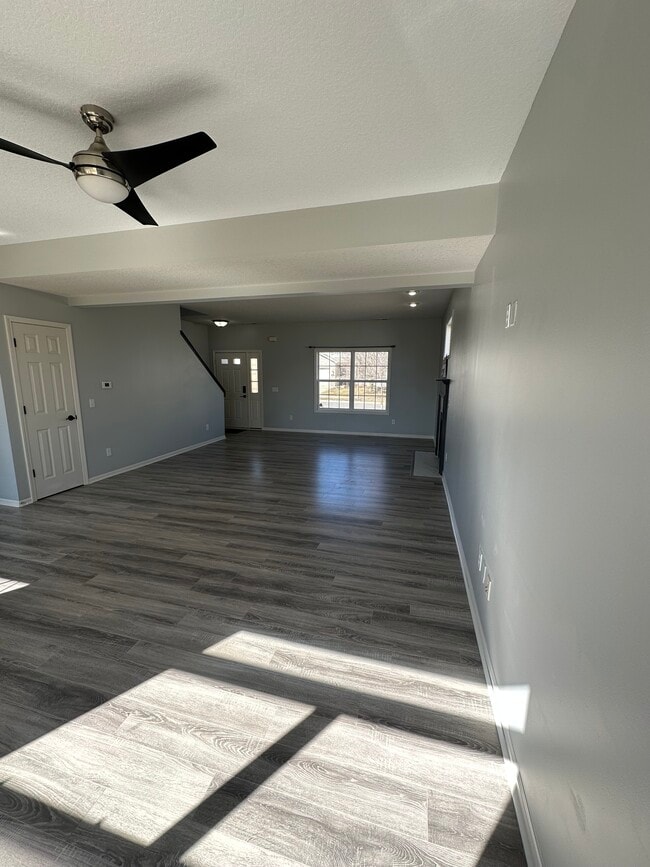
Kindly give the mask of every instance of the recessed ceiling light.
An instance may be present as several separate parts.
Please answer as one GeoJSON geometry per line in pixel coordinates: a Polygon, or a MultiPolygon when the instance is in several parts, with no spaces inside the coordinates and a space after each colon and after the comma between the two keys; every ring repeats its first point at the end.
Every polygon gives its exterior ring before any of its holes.
{"type": "Polygon", "coordinates": [[[218,319],[217,320],[213,320],[213,324],[218,327],[226,327],[228,324],[228,320],[218,319]]]}
{"type": "Polygon", "coordinates": [[[416,308],[418,306],[417,303],[418,302],[410,302],[409,306],[412,308],[416,308]]]}
{"type": "Polygon", "coordinates": [[[408,291],[408,295],[412,297],[413,297],[417,295],[417,291],[412,289],[408,291]]]}

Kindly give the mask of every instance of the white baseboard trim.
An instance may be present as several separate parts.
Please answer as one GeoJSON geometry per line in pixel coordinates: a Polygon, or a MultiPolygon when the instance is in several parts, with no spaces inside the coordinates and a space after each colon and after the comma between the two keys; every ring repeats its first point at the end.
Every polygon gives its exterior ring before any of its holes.
{"type": "Polygon", "coordinates": [[[19,500],[0,498],[0,506],[12,507],[17,508],[25,506],[30,504],[33,502],[32,498],[28,498],[19,500]]]}
{"type": "Polygon", "coordinates": [[[516,755],[509,730],[501,725],[499,719],[499,711],[495,699],[495,695],[498,685],[481,620],[467,559],[463,547],[446,479],[443,474],[442,482],[449,510],[454,535],[459,554],[463,576],[480,654],[486,678],[500,743],[504,758],[517,768],[516,778],[511,781],[512,800],[519,824],[525,853],[529,867],[543,867],[540,850],[535,835],[529,808],[522,782],[519,776],[516,755]]]}
{"type": "Polygon", "coordinates": [[[314,429],[283,428],[271,427],[263,427],[262,431],[279,432],[340,435],[359,436],[365,436],[414,439],[433,440],[433,436],[426,435],[408,434],[377,433],[373,432],[349,431],[342,431],[314,429]]]}
{"type": "Polygon", "coordinates": [[[166,460],[181,454],[206,446],[226,439],[225,435],[208,440],[142,461],[134,464],[113,470],[106,473],[94,476],[88,479],[88,483],[92,484],[117,475],[141,468],[154,463],[166,460]]]}

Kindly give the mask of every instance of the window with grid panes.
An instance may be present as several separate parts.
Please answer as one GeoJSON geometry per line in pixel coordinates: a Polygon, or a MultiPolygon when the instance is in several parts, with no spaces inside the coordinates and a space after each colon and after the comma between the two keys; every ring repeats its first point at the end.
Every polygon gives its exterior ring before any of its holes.
{"type": "Polygon", "coordinates": [[[316,391],[316,411],[388,413],[389,394],[390,348],[373,348],[360,350],[350,349],[315,349],[316,391]]]}

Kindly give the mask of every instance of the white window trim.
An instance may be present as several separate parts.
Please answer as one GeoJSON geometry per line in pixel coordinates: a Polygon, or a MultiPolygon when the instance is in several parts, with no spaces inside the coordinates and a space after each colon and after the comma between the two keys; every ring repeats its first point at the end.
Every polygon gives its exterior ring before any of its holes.
{"type": "Polygon", "coordinates": [[[323,347],[314,348],[314,372],[313,376],[314,386],[314,412],[320,414],[338,414],[384,416],[390,415],[392,362],[392,348],[385,346],[370,346],[356,349],[352,347],[323,347]],[[318,357],[320,352],[351,352],[353,356],[351,360],[351,401],[353,401],[354,367],[354,354],[357,350],[361,352],[370,351],[380,351],[388,353],[388,377],[386,381],[386,410],[356,409],[352,407],[347,409],[343,408],[329,408],[319,407],[319,401],[318,386],[319,382],[318,373],[318,357]]]}

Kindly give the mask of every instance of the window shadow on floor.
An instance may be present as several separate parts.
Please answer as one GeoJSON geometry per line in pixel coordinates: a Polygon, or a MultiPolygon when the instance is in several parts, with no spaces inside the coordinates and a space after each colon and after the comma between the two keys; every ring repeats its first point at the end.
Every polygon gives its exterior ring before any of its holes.
{"type": "MultiPolygon", "coordinates": [[[[263,845],[277,830],[252,828],[259,805],[293,789],[295,764],[341,761],[327,798],[307,782],[303,795],[305,810],[328,809],[340,822],[327,838],[334,848],[356,821],[378,831],[414,863],[432,863],[421,846],[454,844],[457,801],[484,794],[482,770],[466,785],[475,767],[500,773],[501,759],[446,506],[439,485],[407,478],[413,443],[324,441],[316,448],[305,437],[235,436],[229,447],[212,447],[44,502],[19,514],[0,516],[2,566],[9,578],[30,585],[0,597],[0,752],[9,760],[22,750],[41,761],[39,772],[20,781],[20,763],[0,762],[0,824],[6,862],[47,867],[58,857],[59,864],[180,865],[190,850],[238,826],[241,836],[263,845]],[[198,727],[219,721],[220,691],[252,696],[250,719],[281,717],[234,762],[184,791],[176,753],[148,742],[145,732],[114,738],[111,715],[120,702],[131,726],[130,708],[142,695],[141,720],[165,723],[166,703],[155,705],[176,677],[215,694],[213,719],[204,712],[198,727]],[[364,766],[375,781],[385,772],[384,801],[397,801],[414,780],[424,790],[423,827],[412,833],[398,822],[374,821],[355,777],[364,766]],[[90,809],[102,784],[104,755],[118,768],[132,760],[138,774],[110,776],[99,810],[90,809]],[[416,762],[408,779],[401,772],[416,741],[431,757],[429,777],[416,762]],[[275,643],[268,658],[252,640],[246,655],[238,656],[240,633],[275,643]],[[439,822],[428,823],[428,788],[440,782],[439,822]],[[386,739],[403,743],[387,770],[381,752],[386,739]],[[158,808],[160,821],[129,825],[129,805],[138,804],[143,823],[158,808]],[[101,717],[105,748],[93,752],[93,717],[101,717]],[[78,734],[82,728],[88,736],[82,751],[78,734]],[[367,751],[365,765],[352,751],[367,751]],[[443,802],[451,784],[457,795],[443,802]]],[[[485,865],[499,852],[500,836],[487,840],[509,791],[500,789],[485,815],[473,824],[472,853],[485,848],[485,865]]],[[[305,847],[320,827],[314,813],[300,814],[293,832],[298,854],[305,835],[304,862],[323,864],[305,847]]],[[[338,852],[331,860],[346,865],[354,860],[338,852]]],[[[241,862],[216,855],[207,864],[241,862]]],[[[389,863],[370,854],[363,863],[389,863]]],[[[254,853],[247,862],[263,867],[254,853]]],[[[357,842],[347,837],[348,854],[357,842]]],[[[411,821],[411,801],[403,814],[411,821]]]]}
{"type": "MultiPolygon", "coordinates": [[[[100,827],[80,820],[38,799],[38,786],[33,794],[18,794],[0,764],[0,783],[4,783],[0,805],[0,814],[14,826],[11,836],[29,842],[30,827],[35,835],[33,849],[47,853],[47,840],[54,845],[67,841],[89,853],[103,853],[109,864],[170,864],[217,825],[340,716],[370,723],[380,729],[387,729],[449,745],[462,756],[466,750],[468,757],[482,756],[488,767],[496,768],[501,761],[493,722],[465,718],[461,712],[444,712],[341,686],[335,686],[295,675],[170,647],[152,649],[179,677],[196,678],[202,683],[214,681],[218,688],[229,687],[315,709],[233,775],[228,781],[217,786],[147,847],[100,827]]],[[[21,731],[23,743],[30,743],[41,737],[46,745],[48,732],[55,730],[64,722],[14,707],[12,720],[2,719],[16,732],[21,731]]],[[[89,700],[88,691],[67,682],[66,702],[89,700]]],[[[143,704],[143,713],[157,713],[161,708],[143,704]]],[[[138,686],[129,683],[131,700],[137,700],[138,686]]],[[[148,647],[142,642],[142,660],[146,660],[148,647]]],[[[102,695],[103,703],[122,695],[102,695]]],[[[19,748],[14,736],[11,751],[19,748]]],[[[86,714],[91,719],[92,708],[86,714]]],[[[215,711],[218,723],[218,704],[215,711]]]]}

